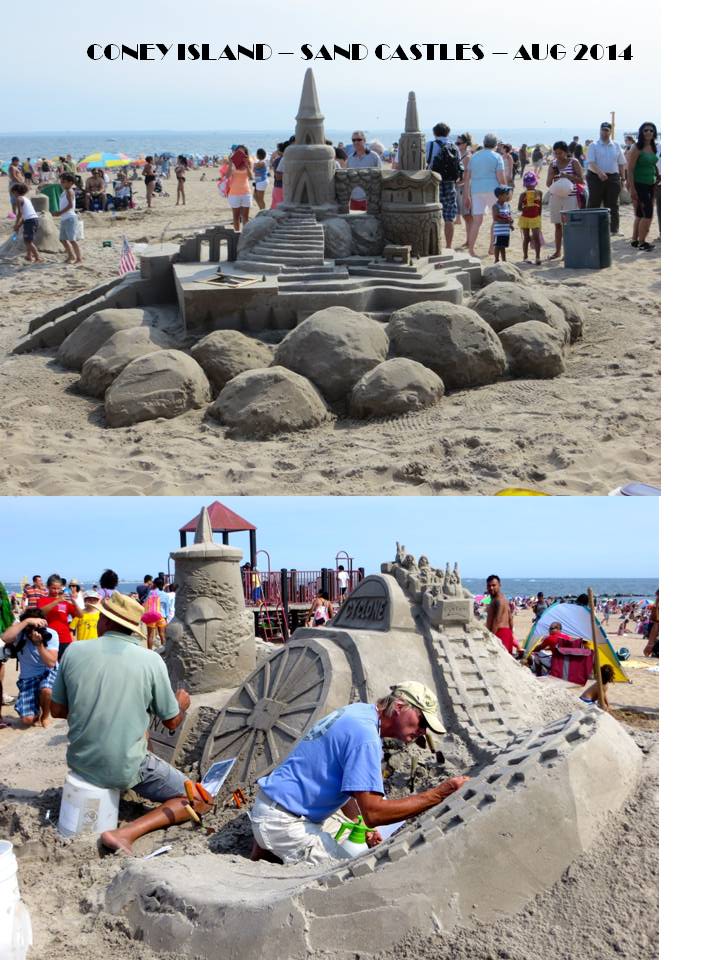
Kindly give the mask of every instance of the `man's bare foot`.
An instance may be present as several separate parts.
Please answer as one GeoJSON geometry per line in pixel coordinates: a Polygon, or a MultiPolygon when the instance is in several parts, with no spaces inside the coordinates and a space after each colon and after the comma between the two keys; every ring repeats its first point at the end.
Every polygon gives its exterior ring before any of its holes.
{"type": "Polygon", "coordinates": [[[549,256],[547,260],[553,260],[558,258],[562,255],[561,254],[558,250],[556,252],[549,256]]]}
{"type": "Polygon", "coordinates": [[[45,717],[42,717],[40,723],[43,728],[49,728],[52,724],[52,719],[49,715],[45,717]]]}
{"type": "Polygon", "coordinates": [[[281,864],[284,862],[272,852],[262,847],[255,841],[253,841],[253,845],[249,860],[256,862],[262,860],[273,863],[281,864]]]}
{"type": "Polygon", "coordinates": [[[120,835],[120,831],[116,830],[102,832],[99,839],[102,846],[114,854],[122,852],[128,855],[133,855],[132,845],[120,835]]]}

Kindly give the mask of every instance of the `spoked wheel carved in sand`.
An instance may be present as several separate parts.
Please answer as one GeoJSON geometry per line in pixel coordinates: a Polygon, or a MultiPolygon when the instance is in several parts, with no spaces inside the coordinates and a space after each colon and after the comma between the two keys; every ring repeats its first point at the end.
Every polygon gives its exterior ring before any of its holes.
{"type": "Polygon", "coordinates": [[[237,760],[226,783],[232,790],[245,785],[266,773],[285,756],[322,714],[332,679],[332,667],[326,651],[311,641],[296,646],[290,645],[257,668],[230,699],[219,715],[207,741],[203,755],[202,768],[205,772],[213,762],[237,756],[237,760]]]}

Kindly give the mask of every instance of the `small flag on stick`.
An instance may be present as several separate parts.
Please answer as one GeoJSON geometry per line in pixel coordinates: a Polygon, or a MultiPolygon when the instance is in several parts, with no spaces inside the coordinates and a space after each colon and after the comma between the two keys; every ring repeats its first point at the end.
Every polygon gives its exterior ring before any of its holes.
{"type": "Polygon", "coordinates": [[[122,250],[119,267],[119,274],[122,276],[137,269],[137,265],[135,257],[131,247],[125,235],[123,235],[122,250]]]}

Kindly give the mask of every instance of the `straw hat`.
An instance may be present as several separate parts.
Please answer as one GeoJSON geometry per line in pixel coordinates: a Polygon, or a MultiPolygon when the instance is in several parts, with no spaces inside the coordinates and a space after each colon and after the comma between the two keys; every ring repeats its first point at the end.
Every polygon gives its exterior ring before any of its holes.
{"type": "Polygon", "coordinates": [[[139,635],[144,636],[142,621],[144,610],[143,606],[130,597],[116,591],[111,596],[103,599],[100,604],[101,612],[109,619],[131,630],[139,635]]]}

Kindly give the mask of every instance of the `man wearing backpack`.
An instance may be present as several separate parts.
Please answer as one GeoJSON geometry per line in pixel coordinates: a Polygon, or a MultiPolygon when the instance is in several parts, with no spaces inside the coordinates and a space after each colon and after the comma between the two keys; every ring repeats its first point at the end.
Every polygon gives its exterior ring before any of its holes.
{"type": "Polygon", "coordinates": [[[433,127],[434,140],[427,147],[427,167],[441,177],[440,194],[446,246],[452,249],[452,245],[454,230],[454,223],[457,216],[457,201],[456,184],[463,179],[463,168],[457,147],[449,138],[450,128],[447,124],[440,122],[433,127]]]}

